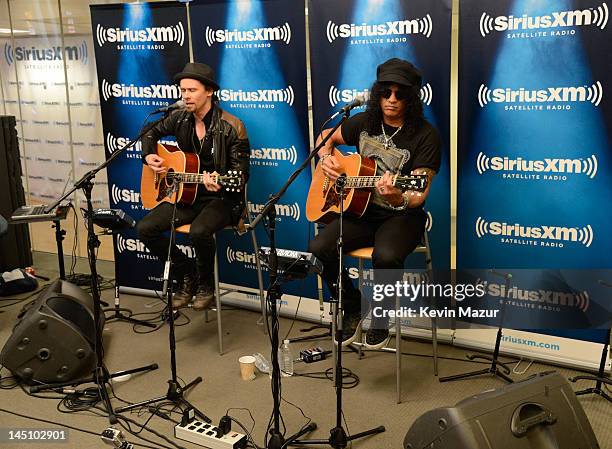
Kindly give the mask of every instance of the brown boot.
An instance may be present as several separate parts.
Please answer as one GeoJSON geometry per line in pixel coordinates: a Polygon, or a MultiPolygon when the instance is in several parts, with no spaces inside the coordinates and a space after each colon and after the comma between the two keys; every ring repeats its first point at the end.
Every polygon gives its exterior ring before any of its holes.
{"type": "Polygon", "coordinates": [[[183,281],[180,287],[177,292],[173,294],[172,301],[172,307],[175,309],[187,306],[196,292],[198,284],[198,276],[194,273],[190,273],[184,276],[183,281]]]}
{"type": "Polygon", "coordinates": [[[195,310],[199,311],[207,309],[211,304],[215,298],[214,289],[213,287],[206,283],[201,283],[198,287],[192,307],[195,310]]]}

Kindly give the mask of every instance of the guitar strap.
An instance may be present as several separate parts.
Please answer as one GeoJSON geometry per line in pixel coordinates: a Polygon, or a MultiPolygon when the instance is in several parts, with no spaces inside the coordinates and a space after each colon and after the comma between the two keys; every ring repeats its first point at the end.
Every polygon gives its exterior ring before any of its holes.
{"type": "MultiPolygon", "coordinates": [[[[359,148],[360,154],[371,159],[375,160],[377,164],[376,175],[381,176],[387,171],[393,174],[400,172],[403,166],[410,157],[410,152],[397,147],[392,141],[386,149],[382,140],[368,135],[365,131],[360,133],[359,148]]],[[[394,210],[375,189],[373,189],[370,201],[375,204],[389,210],[394,210]]]]}

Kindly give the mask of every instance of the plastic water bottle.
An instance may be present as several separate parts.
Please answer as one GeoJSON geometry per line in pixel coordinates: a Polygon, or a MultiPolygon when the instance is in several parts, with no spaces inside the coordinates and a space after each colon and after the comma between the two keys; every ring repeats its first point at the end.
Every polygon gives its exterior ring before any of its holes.
{"type": "Polygon", "coordinates": [[[288,340],[284,340],[283,344],[279,350],[278,355],[279,363],[281,371],[281,375],[284,377],[288,377],[293,375],[293,358],[290,347],[290,341],[288,340]]]}
{"type": "Polygon", "coordinates": [[[271,374],[271,365],[269,361],[260,353],[256,353],[252,355],[255,357],[255,364],[257,368],[260,372],[265,373],[271,374]]]}

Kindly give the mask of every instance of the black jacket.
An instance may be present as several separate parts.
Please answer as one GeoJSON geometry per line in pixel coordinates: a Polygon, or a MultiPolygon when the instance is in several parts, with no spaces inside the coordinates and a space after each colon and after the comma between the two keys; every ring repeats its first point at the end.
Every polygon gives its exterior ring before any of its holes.
{"type": "MultiPolygon", "coordinates": [[[[213,114],[210,127],[206,133],[212,133],[213,139],[213,158],[216,171],[220,174],[225,174],[230,170],[240,170],[243,174],[245,182],[248,180],[250,151],[250,146],[245,126],[238,118],[228,113],[217,106],[213,104],[213,114]]],[[[156,145],[159,139],[165,136],[175,136],[179,147],[183,152],[194,153],[198,141],[195,131],[195,119],[192,113],[185,110],[175,110],[152,128],[141,138],[143,164],[147,155],[156,153],[156,145]]],[[[243,193],[229,193],[222,191],[222,198],[231,203],[233,221],[237,222],[243,212],[245,206],[243,193]]]]}

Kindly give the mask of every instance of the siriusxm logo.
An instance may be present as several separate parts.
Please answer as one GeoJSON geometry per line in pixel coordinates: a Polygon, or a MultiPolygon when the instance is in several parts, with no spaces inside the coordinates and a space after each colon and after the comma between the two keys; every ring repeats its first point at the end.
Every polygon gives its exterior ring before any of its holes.
{"type": "Polygon", "coordinates": [[[228,246],[226,249],[226,255],[228,263],[239,263],[256,265],[256,259],[257,261],[256,254],[243,251],[237,251],[228,246]]]}
{"type": "Polygon", "coordinates": [[[525,159],[521,157],[512,158],[497,156],[489,157],[481,151],[476,158],[476,166],[478,171],[481,175],[490,170],[494,171],[517,172],[542,173],[563,174],[571,173],[585,175],[592,179],[596,176],[598,168],[598,161],[594,154],[586,158],[571,159],[551,158],[546,158],[538,160],[525,159]]]}
{"type": "Polygon", "coordinates": [[[416,34],[421,34],[429,38],[433,29],[433,23],[429,13],[422,18],[397,21],[388,21],[383,23],[375,24],[361,23],[363,24],[336,24],[332,21],[328,21],[326,29],[326,37],[330,43],[339,38],[377,37],[386,36],[396,36],[416,34]]]}
{"type": "Polygon", "coordinates": [[[176,24],[177,25],[164,27],[147,27],[142,29],[118,28],[107,28],[98,24],[96,28],[96,39],[99,46],[101,47],[107,43],[117,43],[174,42],[182,46],[185,40],[185,32],[181,21],[176,24]]]}
{"type": "MultiPolygon", "coordinates": [[[[590,224],[582,227],[538,226],[525,226],[517,223],[511,224],[504,222],[493,221],[489,222],[480,217],[478,217],[475,223],[475,231],[478,238],[482,238],[487,235],[498,236],[505,238],[524,238],[563,243],[564,242],[570,242],[582,244],[586,247],[590,247],[594,238],[594,233],[590,224]]],[[[503,243],[520,243],[520,242],[510,240],[503,243]]],[[[548,246],[543,243],[542,246],[548,246]]],[[[552,246],[558,246],[553,244],[552,246]]]]}
{"type": "Polygon", "coordinates": [[[538,290],[523,289],[513,286],[507,293],[505,284],[501,284],[485,281],[477,281],[477,284],[482,284],[485,288],[486,294],[492,297],[501,297],[510,299],[527,301],[532,303],[536,303],[559,306],[575,307],[586,313],[590,305],[590,297],[587,291],[579,293],[565,292],[537,289],[538,290]]]}
{"type": "Polygon", "coordinates": [[[329,101],[331,106],[334,107],[341,103],[349,103],[359,96],[363,96],[367,100],[370,95],[369,89],[360,90],[354,89],[339,89],[335,86],[331,85],[329,89],[328,96],[329,101]]]}
{"type": "Polygon", "coordinates": [[[251,149],[251,159],[254,160],[279,161],[287,161],[293,165],[295,165],[297,161],[297,151],[294,145],[288,148],[265,148],[251,149]]]}
{"type": "MultiPolygon", "coordinates": [[[[110,132],[106,134],[106,145],[107,151],[111,154],[127,145],[131,140],[131,139],[127,137],[115,136],[110,132]]],[[[141,141],[140,140],[127,150],[129,151],[142,151],[141,141]]]]}
{"type": "Polygon", "coordinates": [[[542,103],[565,102],[590,102],[598,107],[603,96],[603,88],[600,82],[596,81],[592,86],[549,87],[542,89],[529,90],[522,87],[517,89],[505,88],[500,88],[490,89],[486,85],[481,84],[478,91],[478,101],[481,107],[485,107],[489,102],[500,103],[542,103]]]}
{"type": "Polygon", "coordinates": [[[485,12],[481,15],[479,23],[481,36],[486,37],[489,33],[509,31],[560,28],[578,26],[589,26],[593,25],[601,29],[605,28],[607,24],[609,15],[607,5],[604,1],[599,7],[580,10],[556,11],[549,14],[537,16],[530,16],[524,13],[521,17],[509,16],[498,16],[494,18],[489,15],[485,12]]]}
{"type": "Polygon", "coordinates": [[[158,99],[175,100],[180,98],[180,87],[176,85],[158,84],[154,84],[146,86],[136,86],[133,84],[127,85],[120,83],[115,83],[111,84],[104,79],[102,81],[102,92],[103,98],[106,102],[111,98],[135,98],[158,99]]]}
{"type": "MultiPolygon", "coordinates": [[[[359,96],[363,96],[367,101],[370,97],[370,93],[369,89],[360,90],[356,89],[339,89],[335,86],[331,85],[328,92],[328,99],[332,107],[334,107],[341,103],[349,103],[359,96]]],[[[433,93],[431,84],[427,83],[421,87],[419,94],[422,102],[427,105],[430,105],[433,97],[433,93]]]]}
{"type": "Polygon", "coordinates": [[[233,90],[229,89],[222,89],[218,91],[219,100],[226,102],[231,102],[278,103],[286,103],[292,107],[295,98],[292,86],[288,86],[287,88],[281,89],[261,89],[254,91],[233,90]]]}
{"type": "Polygon", "coordinates": [[[62,61],[64,52],[68,61],[79,61],[85,65],[88,63],[88,50],[86,42],[82,41],[80,45],[65,46],[63,52],[61,46],[45,47],[38,47],[32,46],[30,47],[20,46],[13,48],[8,42],[4,44],[4,55],[6,62],[10,65],[17,61],[37,62],[62,61]]]}
{"type": "MultiPolygon", "coordinates": [[[[276,204],[275,208],[277,216],[282,217],[286,217],[294,219],[296,221],[298,221],[301,215],[300,210],[298,203],[291,204],[276,204]]],[[[249,212],[256,214],[262,211],[265,205],[248,202],[249,212]]]]}
{"type": "Polygon", "coordinates": [[[111,189],[111,197],[114,203],[117,204],[123,202],[135,204],[140,204],[140,193],[129,189],[121,189],[114,184],[112,184],[111,189]]]}
{"type": "Polygon", "coordinates": [[[210,47],[216,43],[264,42],[279,41],[283,42],[288,45],[290,43],[292,34],[290,25],[286,22],[280,26],[260,28],[255,28],[247,30],[232,30],[222,29],[214,30],[207,26],[205,32],[205,38],[206,44],[210,47]]]}
{"type": "MultiPolygon", "coordinates": [[[[130,252],[145,254],[150,254],[150,252],[143,242],[138,239],[125,238],[119,234],[116,240],[116,247],[119,253],[130,252]]],[[[195,258],[195,251],[192,247],[185,245],[177,245],[177,246],[187,257],[191,258],[195,258]]],[[[158,259],[152,255],[148,258],[158,259]]]]}

